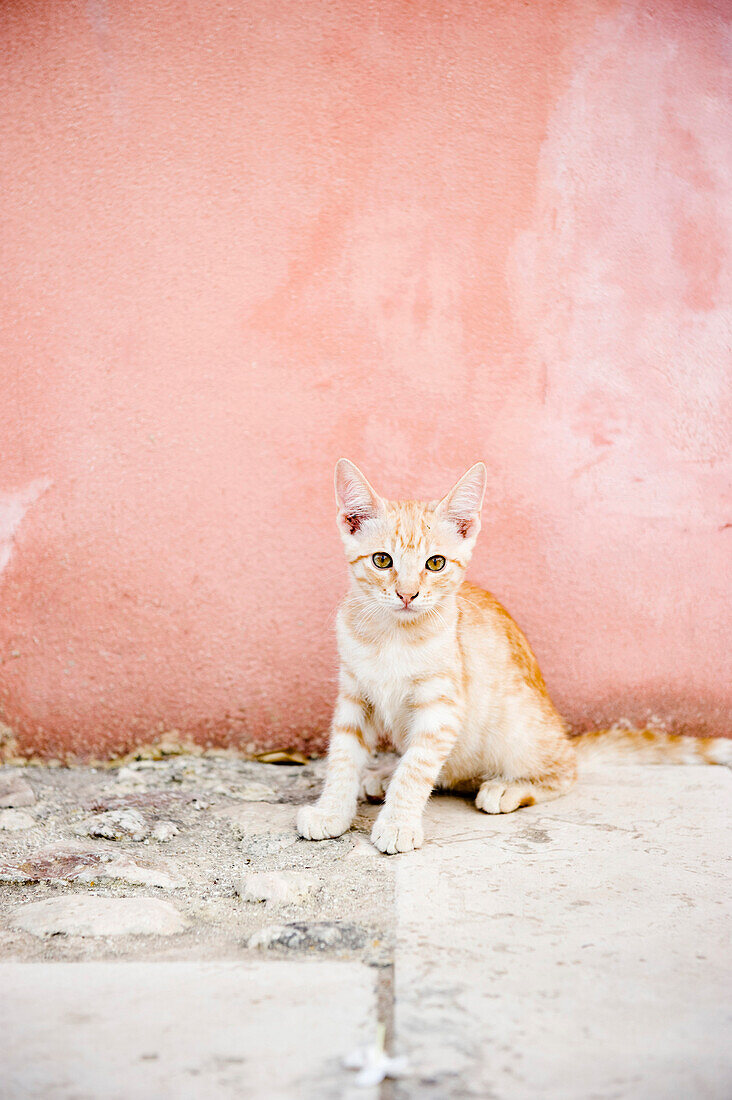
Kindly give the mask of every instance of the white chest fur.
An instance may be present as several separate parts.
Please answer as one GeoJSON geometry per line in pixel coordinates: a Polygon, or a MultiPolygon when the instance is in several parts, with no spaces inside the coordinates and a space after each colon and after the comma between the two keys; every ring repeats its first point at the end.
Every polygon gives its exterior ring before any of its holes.
{"type": "Polygon", "coordinates": [[[344,665],[355,678],[363,695],[373,706],[378,725],[391,737],[397,748],[401,748],[408,732],[408,721],[415,680],[431,675],[445,666],[446,646],[444,634],[415,645],[407,631],[394,631],[384,635],[377,647],[353,637],[346,628],[339,624],[338,636],[339,654],[344,665]]]}

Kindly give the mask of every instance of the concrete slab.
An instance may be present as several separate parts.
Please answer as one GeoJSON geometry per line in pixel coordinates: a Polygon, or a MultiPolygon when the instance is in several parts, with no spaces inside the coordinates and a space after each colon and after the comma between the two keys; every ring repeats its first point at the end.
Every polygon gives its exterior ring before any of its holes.
{"type": "Polygon", "coordinates": [[[352,1073],[341,1067],[341,1059],[359,1045],[373,1043],[376,1032],[375,971],[356,962],[319,962],[113,963],[0,963],[0,1094],[4,1100],[192,1100],[230,1100],[248,1097],[376,1100],[377,1089],[355,1089],[352,1073]]]}
{"type": "Polygon", "coordinates": [[[398,1086],[399,1097],[489,1097],[493,1100],[667,1100],[683,1097],[727,1100],[732,1094],[732,1046],[729,1027],[732,996],[728,878],[730,773],[724,768],[610,767],[584,775],[576,789],[562,800],[499,817],[486,817],[455,798],[433,798],[428,811],[427,844],[421,852],[397,857],[397,914],[395,1047],[408,1055],[419,1076],[398,1086]]]}

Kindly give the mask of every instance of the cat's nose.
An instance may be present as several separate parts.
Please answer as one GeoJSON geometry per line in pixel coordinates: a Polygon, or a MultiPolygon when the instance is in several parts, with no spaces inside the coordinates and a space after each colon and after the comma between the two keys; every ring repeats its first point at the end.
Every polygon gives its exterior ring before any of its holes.
{"type": "Polygon", "coordinates": [[[396,594],[403,602],[406,609],[412,601],[419,595],[419,590],[412,595],[403,595],[397,591],[396,594]]]}

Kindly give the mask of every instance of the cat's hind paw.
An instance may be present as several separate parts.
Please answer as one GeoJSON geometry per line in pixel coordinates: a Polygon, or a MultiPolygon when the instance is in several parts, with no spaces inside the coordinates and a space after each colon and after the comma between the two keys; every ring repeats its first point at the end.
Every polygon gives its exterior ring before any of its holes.
{"type": "Polygon", "coordinates": [[[380,803],[384,801],[387,788],[398,763],[398,758],[390,758],[366,769],[362,778],[360,792],[361,797],[373,803],[380,803]]]}
{"type": "Polygon", "coordinates": [[[351,817],[329,809],[325,809],[315,804],[302,807],[298,812],[296,822],[297,831],[304,839],[315,840],[332,839],[340,836],[347,831],[352,823],[351,817]]]}
{"type": "Polygon", "coordinates": [[[537,800],[530,784],[510,783],[495,781],[489,781],[482,784],[475,799],[475,806],[483,812],[490,814],[508,813],[522,807],[533,805],[537,800]]]}
{"type": "Polygon", "coordinates": [[[422,846],[423,840],[423,833],[421,822],[415,822],[392,820],[383,821],[378,817],[372,829],[371,837],[372,843],[381,851],[386,854],[394,854],[411,851],[422,846]]]}
{"type": "Polygon", "coordinates": [[[375,803],[380,803],[384,801],[386,790],[386,783],[387,777],[376,771],[370,771],[364,774],[361,786],[361,796],[370,802],[375,803]]]}

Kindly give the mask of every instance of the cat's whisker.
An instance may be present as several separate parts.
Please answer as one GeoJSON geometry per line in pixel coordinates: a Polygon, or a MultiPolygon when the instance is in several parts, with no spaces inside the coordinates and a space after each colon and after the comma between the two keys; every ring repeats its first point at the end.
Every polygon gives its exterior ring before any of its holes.
{"type": "Polygon", "coordinates": [[[480,611],[480,607],[461,593],[458,593],[457,598],[459,600],[470,605],[480,611]]]}

